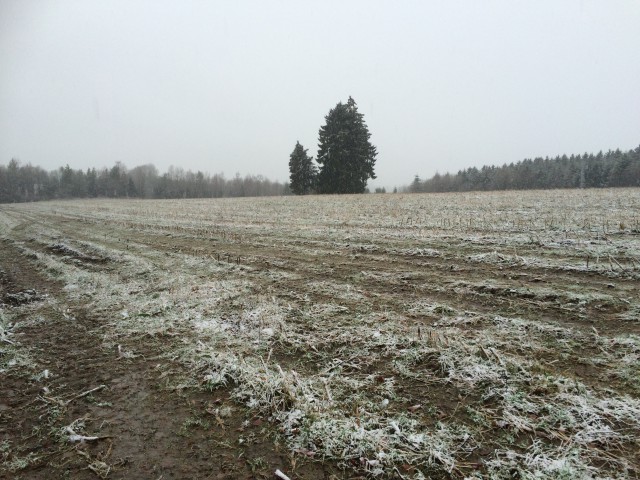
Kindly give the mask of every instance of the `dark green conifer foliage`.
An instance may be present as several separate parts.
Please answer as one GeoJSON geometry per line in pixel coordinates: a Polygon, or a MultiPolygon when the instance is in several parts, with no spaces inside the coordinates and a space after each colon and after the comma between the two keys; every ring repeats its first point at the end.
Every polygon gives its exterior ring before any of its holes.
{"type": "Polygon", "coordinates": [[[326,124],[319,129],[319,147],[317,161],[320,166],[320,171],[318,177],[318,189],[320,193],[364,193],[368,178],[376,179],[374,168],[378,149],[370,143],[370,134],[362,116],[358,111],[356,103],[350,96],[346,104],[340,102],[325,116],[326,124]]]}
{"type": "Polygon", "coordinates": [[[457,174],[448,173],[441,175],[437,173],[430,179],[417,182],[415,178],[408,190],[414,192],[434,192],[457,191],[525,189],[586,188],[621,187],[640,187],[640,147],[624,152],[619,149],[605,153],[576,155],[559,155],[554,158],[544,158],[524,159],[516,163],[505,164],[501,166],[484,166],[480,169],[473,167],[458,171],[457,174]]]}
{"type": "Polygon", "coordinates": [[[315,186],[317,174],[317,169],[307,151],[298,141],[290,157],[289,163],[290,177],[290,188],[293,193],[298,195],[302,195],[311,193],[315,186]]]}

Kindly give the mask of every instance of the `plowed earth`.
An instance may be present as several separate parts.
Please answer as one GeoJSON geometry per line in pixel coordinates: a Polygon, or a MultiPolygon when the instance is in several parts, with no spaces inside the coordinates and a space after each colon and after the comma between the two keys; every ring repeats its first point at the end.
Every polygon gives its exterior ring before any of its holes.
{"type": "Polygon", "coordinates": [[[466,195],[392,195],[190,201],[80,201],[0,206],[0,341],[0,478],[274,478],[276,468],[293,478],[349,478],[372,476],[415,478],[515,478],[541,474],[543,478],[639,477],[638,420],[632,420],[640,405],[640,265],[639,194],[637,190],[586,192],[537,192],[466,195]]]}
{"type": "MultiPolygon", "coordinates": [[[[232,402],[224,389],[211,393],[192,388],[176,389],[167,385],[166,372],[158,371],[155,357],[164,347],[164,342],[153,339],[131,342],[137,353],[134,359],[119,355],[117,349],[105,349],[101,343],[103,319],[95,315],[81,303],[67,301],[58,283],[46,279],[8,242],[4,242],[0,251],[2,274],[1,292],[4,298],[13,293],[35,290],[40,297],[56,299],[55,306],[36,305],[17,315],[15,320],[27,323],[10,338],[29,353],[29,365],[0,373],[0,441],[4,446],[5,463],[0,468],[0,478],[49,479],[55,478],[198,479],[272,478],[275,468],[291,471],[292,458],[288,451],[272,439],[274,432],[263,419],[242,408],[234,408],[234,413],[221,420],[210,412],[232,402]],[[84,430],[101,439],[79,443],[69,443],[64,427],[80,421],[84,430]],[[252,440],[246,447],[238,443],[240,437],[250,435],[252,440]],[[75,399],[78,395],[98,387],[104,387],[94,393],[75,399]],[[44,370],[50,371],[49,379],[41,378],[44,370]],[[25,466],[21,469],[17,459],[25,459],[25,466]]],[[[293,460],[297,470],[306,478],[329,478],[333,467],[293,460]]],[[[177,365],[175,374],[184,374],[182,366],[177,365]]],[[[18,307],[6,303],[4,308],[10,310],[18,307]]]]}

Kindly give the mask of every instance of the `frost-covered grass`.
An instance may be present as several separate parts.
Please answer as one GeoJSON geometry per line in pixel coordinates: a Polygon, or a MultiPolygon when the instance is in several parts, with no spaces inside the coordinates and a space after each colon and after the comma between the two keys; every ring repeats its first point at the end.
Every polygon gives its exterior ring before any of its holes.
{"type": "Polygon", "coordinates": [[[44,324],[48,321],[39,314],[41,308],[54,306],[56,301],[46,296],[44,296],[37,301],[18,306],[10,307],[5,304],[0,304],[0,374],[5,374],[11,371],[16,371],[25,375],[33,373],[37,367],[29,351],[22,344],[20,340],[20,331],[23,327],[44,324]]]}
{"type": "Polygon", "coordinates": [[[469,478],[634,478],[638,473],[637,449],[640,436],[638,294],[640,244],[637,232],[640,193],[634,189],[616,191],[554,192],[442,195],[398,195],[178,201],[98,201],[51,203],[2,207],[0,218],[8,226],[18,226],[21,214],[39,218],[38,224],[10,234],[28,258],[50,277],[63,282],[66,297],[103,319],[103,343],[130,351],[147,338],[163,338],[159,361],[187,365],[190,375],[175,382],[209,389],[228,388],[239,402],[273,421],[293,453],[333,459],[373,476],[427,478],[434,473],[469,478]],[[62,217],[74,226],[57,222],[62,217]]]}

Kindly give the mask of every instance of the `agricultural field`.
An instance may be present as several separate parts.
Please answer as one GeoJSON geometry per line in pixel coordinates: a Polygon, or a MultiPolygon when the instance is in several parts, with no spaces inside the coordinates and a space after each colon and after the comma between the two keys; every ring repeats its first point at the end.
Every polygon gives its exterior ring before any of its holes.
{"type": "Polygon", "coordinates": [[[0,205],[0,478],[275,478],[276,469],[290,478],[619,479],[640,477],[640,189],[445,194],[322,196],[169,201],[93,200],[0,205]]]}

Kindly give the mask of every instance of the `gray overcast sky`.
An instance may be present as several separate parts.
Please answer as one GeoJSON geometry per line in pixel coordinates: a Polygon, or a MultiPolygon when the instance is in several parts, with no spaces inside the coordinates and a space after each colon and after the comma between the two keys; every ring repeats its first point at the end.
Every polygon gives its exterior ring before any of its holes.
{"type": "Polygon", "coordinates": [[[416,172],[425,177],[462,168],[515,161],[528,157],[636,147],[640,144],[640,1],[632,0],[374,1],[370,0],[192,1],[0,0],[0,165],[14,157],[51,170],[67,163],[74,168],[105,167],[120,161],[131,167],[152,161],[162,172],[170,165],[228,175],[252,173],[280,180],[288,179],[288,159],[297,139],[315,156],[318,130],[330,108],[352,95],[364,116],[379,152],[374,187],[408,184],[416,172]]]}

